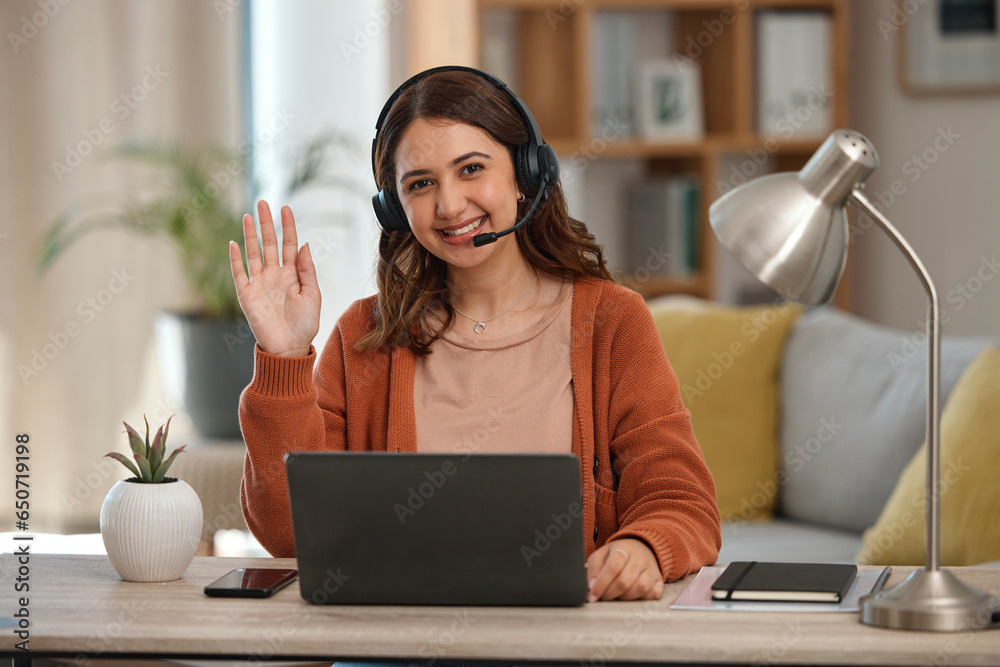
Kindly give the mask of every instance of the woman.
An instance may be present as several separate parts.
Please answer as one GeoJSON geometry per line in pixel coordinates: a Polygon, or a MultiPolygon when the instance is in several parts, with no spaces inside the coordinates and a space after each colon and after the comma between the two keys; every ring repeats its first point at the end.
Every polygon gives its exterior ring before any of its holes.
{"type": "Polygon", "coordinates": [[[248,451],[241,494],[247,525],[274,556],[293,556],[294,548],[282,457],[286,451],[332,450],[448,452],[572,452],[581,459],[589,601],[659,599],[664,584],[714,562],[721,542],[714,487],[650,315],[640,296],[612,282],[601,250],[583,224],[569,217],[561,187],[547,178],[557,173],[550,148],[531,166],[524,150],[542,141],[529,111],[497,81],[468,68],[437,68],[408,81],[390,99],[379,122],[373,153],[380,235],[377,296],[356,301],[341,317],[314,369],[321,297],[308,243],[299,251],[292,211],[283,206],[281,262],[269,207],[259,201],[263,258],[259,252],[252,216],[243,218],[249,278],[235,242],[229,249],[239,300],[257,340],[254,378],[241,397],[240,420],[248,451]],[[490,244],[474,245],[475,236],[506,231],[530,216],[526,225],[490,244]],[[393,215],[410,231],[384,231],[393,215]]]}

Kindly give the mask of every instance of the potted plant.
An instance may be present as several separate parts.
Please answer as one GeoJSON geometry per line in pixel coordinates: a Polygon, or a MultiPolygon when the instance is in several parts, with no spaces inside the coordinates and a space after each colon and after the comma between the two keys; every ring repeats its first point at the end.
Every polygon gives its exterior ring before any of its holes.
{"type": "Polygon", "coordinates": [[[105,455],[120,461],[134,476],[118,481],[109,492],[103,503],[100,516],[101,533],[110,561],[123,580],[141,582],[174,581],[183,575],[196,553],[202,532],[203,510],[197,494],[186,482],[165,475],[177,455],[186,449],[182,445],[166,457],[166,444],[170,422],[169,418],[166,424],[159,427],[151,443],[147,420],[145,440],[130,425],[124,423],[135,464],[122,454],[114,452],[105,455]]]}
{"type": "MultiPolygon", "coordinates": [[[[252,379],[254,339],[239,305],[231,272],[227,242],[237,240],[245,258],[242,218],[246,208],[242,190],[258,191],[246,178],[250,168],[248,150],[235,150],[213,144],[188,149],[179,142],[141,141],[121,144],[104,153],[104,158],[123,159],[153,168],[156,179],[141,188],[140,196],[103,201],[63,213],[44,234],[34,259],[39,273],[46,271],[58,256],[85,235],[100,229],[125,229],[144,235],[168,238],[177,249],[183,273],[198,303],[183,311],[162,313],[155,325],[162,377],[170,394],[179,397],[196,430],[210,438],[241,438],[237,408],[240,394],[252,379]]],[[[354,184],[326,176],[326,161],[332,148],[356,150],[350,140],[337,132],[327,132],[312,139],[294,162],[287,190],[290,195],[308,186],[320,184],[355,194],[363,189],[354,184]]]]}

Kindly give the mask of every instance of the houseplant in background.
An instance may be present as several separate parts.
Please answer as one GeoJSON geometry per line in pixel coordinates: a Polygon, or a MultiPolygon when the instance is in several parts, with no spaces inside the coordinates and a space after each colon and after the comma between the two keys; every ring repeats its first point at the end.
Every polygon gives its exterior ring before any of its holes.
{"type": "Polygon", "coordinates": [[[101,533],[110,561],[124,581],[155,582],[176,580],[183,575],[196,553],[202,532],[203,510],[197,494],[186,482],[165,475],[177,455],[185,450],[183,445],[166,456],[166,444],[170,422],[169,418],[150,441],[148,420],[144,440],[130,425],[124,423],[134,463],[121,453],[113,452],[105,455],[120,461],[134,476],[118,481],[108,493],[103,503],[100,516],[101,533]]]}
{"type": "MultiPolygon", "coordinates": [[[[198,303],[187,310],[161,313],[155,325],[160,369],[169,395],[181,401],[194,426],[203,435],[210,438],[241,438],[237,413],[239,395],[252,378],[254,339],[239,305],[231,273],[227,242],[237,240],[245,257],[241,219],[247,210],[245,193],[259,193],[257,185],[250,180],[250,153],[246,147],[239,150],[213,144],[189,148],[176,141],[142,141],[120,144],[103,155],[107,158],[123,160],[150,168],[152,179],[139,188],[139,195],[102,201],[64,212],[43,235],[35,259],[40,274],[50,267],[58,256],[86,234],[103,229],[122,229],[141,234],[168,239],[177,250],[183,274],[198,303]]],[[[289,196],[306,187],[320,185],[354,193],[359,189],[353,184],[328,177],[326,165],[332,149],[356,150],[349,139],[334,130],[315,136],[294,159],[287,191],[289,196]]]]}

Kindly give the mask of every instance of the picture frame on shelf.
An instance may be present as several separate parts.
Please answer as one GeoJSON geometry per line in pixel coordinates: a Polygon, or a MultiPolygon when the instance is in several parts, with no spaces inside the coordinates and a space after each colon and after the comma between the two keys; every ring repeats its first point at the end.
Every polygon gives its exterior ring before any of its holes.
{"type": "Polygon", "coordinates": [[[653,59],[639,62],[636,72],[636,95],[635,110],[639,136],[645,139],[695,141],[702,139],[704,135],[704,119],[700,68],[697,62],[668,59],[653,59]]]}
{"type": "Polygon", "coordinates": [[[901,87],[910,94],[968,94],[1000,92],[1000,0],[928,0],[911,13],[902,31],[903,38],[900,42],[899,73],[901,87]]]}

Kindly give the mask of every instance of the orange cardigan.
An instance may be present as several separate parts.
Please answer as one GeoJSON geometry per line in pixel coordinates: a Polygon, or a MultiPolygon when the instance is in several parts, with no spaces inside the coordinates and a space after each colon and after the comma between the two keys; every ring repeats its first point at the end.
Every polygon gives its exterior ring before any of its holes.
{"type": "MultiPolygon", "coordinates": [[[[571,361],[574,396],[573,452],[581,461],[585,557],[609,540],[629,537],[644,540],[656,554],[664,580],[672,581],[715,561],[721,544],[720,523],[713,483],[681,399],[678,382],[669,365],[648,309],[639,294],[610,282],[590,277],[575,279],[571,321],[571,361]]],[[[240,397],[239,418],[247,449],[240,497],[248,528],[272,556],[294,557],[294,542],[283,455],[290,451],[416,451],[416,431],[413,402],[415,355],[408,349],[357,352],[353,344],[374,324],[375,295],[355,302],[342,315],[323,350],[314,371],[315,347],[304,358],[277,357],[256,347],[254,377],[240,397]]]]}

